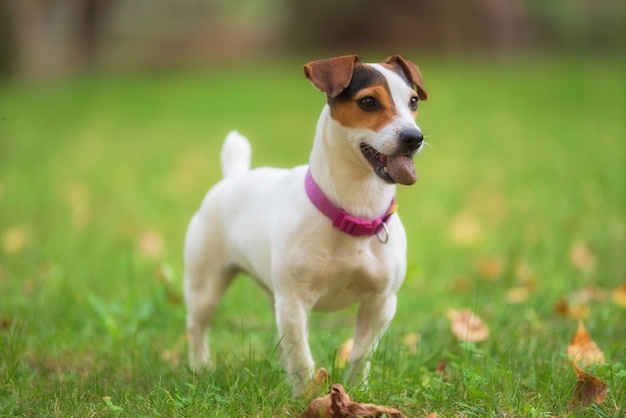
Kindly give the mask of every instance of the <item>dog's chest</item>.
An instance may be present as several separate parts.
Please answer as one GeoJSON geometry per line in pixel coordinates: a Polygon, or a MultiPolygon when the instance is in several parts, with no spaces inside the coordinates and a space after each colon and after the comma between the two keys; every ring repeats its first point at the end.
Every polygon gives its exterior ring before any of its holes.
{"type": "Polygon", "coordinates": [[[395,292],[403,279],[398,273],[398,266],[388,260],[384,260],[381,255],[366,248],[340,248],[326,254],[318,255],[317,264],[312,270],[308,285],[310,293],[315,299],[313,309],[317,311],[332,311],[344,308],[367,298],[395,292]]]}

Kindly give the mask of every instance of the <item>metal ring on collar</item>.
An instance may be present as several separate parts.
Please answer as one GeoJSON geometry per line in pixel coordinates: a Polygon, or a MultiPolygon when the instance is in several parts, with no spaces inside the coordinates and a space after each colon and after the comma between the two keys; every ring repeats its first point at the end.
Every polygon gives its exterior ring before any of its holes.
{"type": "Polygon", "coordinates": [[[381,225],[383,229],[383,231],[378,232],[376,235],[380,243],[385,244],[388,242],[389,238],[389,231],[385,222],[382,222],[381,225]],[[381,237],[381,232],[383,232],[384,230],[384,237],[385,238],[381,237]]]}

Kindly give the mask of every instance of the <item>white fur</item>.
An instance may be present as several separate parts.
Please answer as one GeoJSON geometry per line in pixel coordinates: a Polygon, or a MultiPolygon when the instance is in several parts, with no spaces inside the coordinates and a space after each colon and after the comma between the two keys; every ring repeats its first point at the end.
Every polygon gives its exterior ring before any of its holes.
{"type": "Polygon", "coordinates": [[[250,170],[251,158],[252,153],[250,144],[248,140],[236,131],[231,131],[225,140],[220,155],[222,169],[224,178],[234,177],[250,170]]]}
{"type": "MultiPolygon", "coordinates": [[[[224,178],[211,189],[189,225],[185,245],[185,296],[188,312],[187,318],[190,364],[196,370],[209,362],[209,349],[205,334],[210,325],[220,298],[237,272],[242,271],[252,277],[267,291],[273,302],[285,368],[293,381],[295,395],[305,390],[315,369],[308,342],[308,316],[310,311],[334,311],[360,302],[356,322],[350,372],[350,382],[367,375],[367,357],[395,314],[397,292],[404,278],[406,269],[406,237],[399,216],[394,214],[388,222],[389,242],[383,245],[375,236],[352,237],[334,228],[329,220],[314,207],[305,193],[304,181],[307,165],[290,169],[260,168],[248,171],[250,157],[248,141],[237,133],[231,133],[225,142],[222,154],[224,178]]],[[[399,111],[400,116],[381,132],[345,128],[330,117],[328,106],[324,106],[319,119],[310,158],[310,170],[320,188],[333,203],[355,216],[373,219],[384,213],[395,193],[395,185],[386,183],[375,175],[359,149],[360,142],[366,142],[380,149],[393,146],[392,132],[400,127],[416,125],[410,112],[399,111]]],[[[407,106],[411,90],[396,74],[386,72],[397,107],[407,106]]]]}

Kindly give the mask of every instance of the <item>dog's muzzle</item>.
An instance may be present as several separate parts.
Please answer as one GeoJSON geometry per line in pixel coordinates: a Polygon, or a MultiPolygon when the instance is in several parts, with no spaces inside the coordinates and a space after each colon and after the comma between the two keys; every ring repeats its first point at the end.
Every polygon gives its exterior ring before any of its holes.
{"type": "Polygon", "coordinates": [[[400,153],[404,154],[408,154],[417,152],[423,143],[424,139],[423,135],[419,129],[411,129],[402,131],[399,135],[399,140],[401,148],[400,153]]]}
{"type": "Polygon", "coordinates": [[[382,154],[370,145],[363,143],[360,146],[362,153],[376,174],[382,179],[389,183],[396,183],[406,185],[410,185],[415,183],[417,179],[417,175],[415,171],[413,159],[414,154],[419,150],[423,143],[424,139],[420,129],[408,129],[399,133],[397,150],[394,154],[388,155],[382,154]]]}

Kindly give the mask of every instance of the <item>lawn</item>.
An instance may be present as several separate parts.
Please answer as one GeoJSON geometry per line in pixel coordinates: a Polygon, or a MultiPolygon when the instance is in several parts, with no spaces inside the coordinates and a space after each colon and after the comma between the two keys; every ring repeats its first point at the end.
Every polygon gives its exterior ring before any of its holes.
{"type": "MultiPolygon", "coordinates": [[[[323,97],[301,76],[302,59],[188,71],[141,74],[95,74],[52,85],[5,84],[0,86],[0,416],[298,416],[311,398],[292,399],[276,353],[276,332],[267,297],[249,280],[242,276],[227,294],[218,312],[211,340],[216,369],[196,376],[187,369],[182,296],[182,247],[186,225],[208,188],[221,177],[218,158],[221,141],[232,128],[251,138],[254,165],[289,166],[306,163],[323,97]]],[[[436,412],[441,416],[624,416],[626,412],[626,310],[616,289],[626,282],[626,61],[603,57],[525,57],[513,60],[414,59],[420,65],[431,99],[420,104],[419,123],[430,146],[416,158],[417,185],[398,188],[399,211],[409,235],[408,269],[395,320],[375,354],[369,387],[346,387],[353,399],[399,408],[409,417],[436,412]],[[584,408],[571,407],[578,378],[565,352],[581,319],[606,360],[583,368],[609,386],[605,402],[584,408]],[[454,337],[448,315],[451,309],[470,309],[490,328],[485,341],[466,343],[454,337]]],[[[355,308],[333,314],[314,314],[311,319],[311,344],[317,363],[330,371],[334,381],[343,382],[337,349],[350,337],[355,308]]]]}

